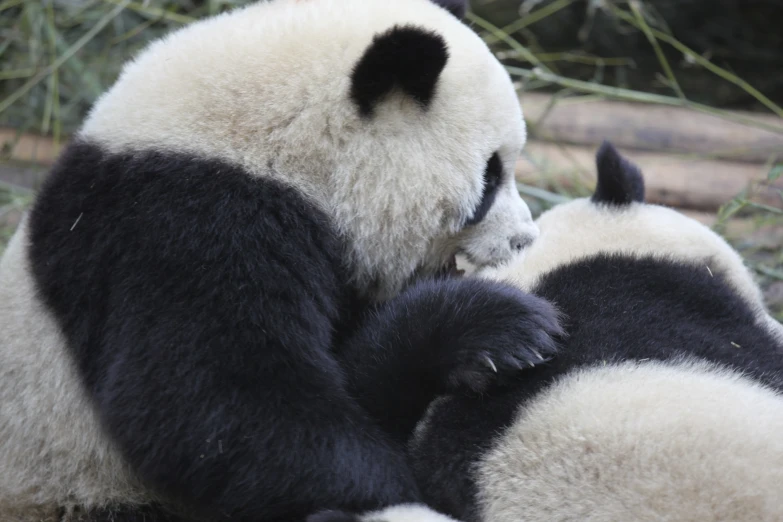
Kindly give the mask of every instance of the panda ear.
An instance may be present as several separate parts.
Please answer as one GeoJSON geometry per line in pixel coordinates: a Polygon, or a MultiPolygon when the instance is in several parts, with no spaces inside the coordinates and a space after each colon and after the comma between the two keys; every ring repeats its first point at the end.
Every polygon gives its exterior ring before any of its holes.
{"type": "Polygon", "coordinates": [[[597,172],[597,184],[591,200],[596,203],[602,203],[621,206],[628,205],[632,202],[644,202],[645,190],[643,175],[638,167],[620,155],[613,145],[609,141],[604,141],[596,154],[597,172]]]}
{"type": "Polygon", "coordinates": [[[358,106],[362,116],[370,116],[378,102],[394,88],[399,88],[426,109],[434,96],[437,82],[448,60],[447,46],[443,38],[436,34],[416,27],[406,26],[395,26],[391,30],[376,36],[354,68],[351,79],[351,97],[358,106]]]}
{"type": "Polygon", "coordinates": [[[468,0],[432,0],[435,4],[440,6],[444,8],[450,12],[455,16],[460,19],[464,18],[467,11],[468,5],[468,0]]]}

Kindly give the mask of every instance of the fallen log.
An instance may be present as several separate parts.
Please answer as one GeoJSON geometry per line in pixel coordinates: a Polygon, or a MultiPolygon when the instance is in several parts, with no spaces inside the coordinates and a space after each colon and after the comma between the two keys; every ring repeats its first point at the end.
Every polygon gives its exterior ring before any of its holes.
{"type": "MultiPolygon", "coordinates": [[[[767,163],[774,157],[783,162],[783,134],[738,123],[686,108],[602,100],[584,97],[564,98],[555,101],[552,96],[538,93],[522,93],[520,99],[532,139],[597,147],[605,138],[613,141],[617,146],[641,150],[693,154],[708,158],[761,163],[767,163]]],[[[733,111],[732,114],[744,116],[783,129],[783,118],[771,115],[733,111]]]]}
{"type": "MultiPolygon", "coordinates": [[[[632,151],[618,146],[620,151],[640,167],[645,175],[647,199],[652,202],[680,208],[714,212],[746,189],[750,201],[783,209],[783,200],[780,194],[783,189],[783,179],[771,183],[767,181],[767,171],[764,166],[745,163],[686,158],[651,152],[632,151]]],[[[540,141],[530,141],[525,147],[525,152],[517,164],[516,175],[518,181],[530,185],[547,188],[558,185],[568,188],[595,187],[595,160],[596,146],[559,145],[540,141]]]]}
{"type": "Polygon", "coordinates": [[[51,137],[27,133],[20,134],[14,129],[4,128],[0,128],[0,148],[3,152],[3,158],[18,162],[33,163],[41,165],[51,165],[55,160],[64,143],[57,146],[51,137]]]}

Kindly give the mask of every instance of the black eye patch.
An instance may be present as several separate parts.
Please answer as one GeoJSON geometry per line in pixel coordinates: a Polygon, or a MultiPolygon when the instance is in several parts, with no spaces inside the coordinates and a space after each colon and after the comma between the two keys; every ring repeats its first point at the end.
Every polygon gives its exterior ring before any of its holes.
{"type": "Polygon", "coordinates": [[[474,225],[483,220],[489,211],[493,204],[497,193],[503,182],[503,166],[498,154],[494,153],[487,163],[484,175],[484,185],[482,199],[474,211],[473,216],[467,221],[466,226],[474,225]]]}

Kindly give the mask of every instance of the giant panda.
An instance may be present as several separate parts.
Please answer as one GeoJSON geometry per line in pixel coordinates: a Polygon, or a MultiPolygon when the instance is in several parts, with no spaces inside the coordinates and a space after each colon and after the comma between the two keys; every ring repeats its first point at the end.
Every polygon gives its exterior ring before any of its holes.
{"type": "Polygon", "coordinates": [[[405,455],[403,439],[435,395],[459,389],[479,391],[505,375],[546,359],[554,350],[559,327],[556,311],[545,301],[505,284],[443,277],[458,252],[480,265],[498,265],[532,242],[538,231],[513,182],[513,167],[525,139],[524,121],[510,78],[479,37],[457,17],[465,3],[412,0],[270,0],[189,25],[153,43],[125,66],[117,82],[100,98],[55,166],[0,262],[0,519],[174,522],[178,520],[296,521],[327,508],[368,512],[406,503],[428,512],[405,455]],[[384,352],[363,357],[364,348],[381,346],[384,352]]]}
{"type": "MultiPolygon", "coordinates": [[[[597,152],[597,186],[592,196],[556,206],[538,217],[539,238],[511,262],[478,270],[475,276],[511,283],[553,303],[560,311],[565,332],[558,353],[545,363],[523,371],[510,381],[494,383],[483,395],[450,393],[434,400],[416,429],[409,446],[410,458],[426,500],[444,514],[466,522],[632,521],[783,521],[783,327],[767,314],[759,289],[739,255],[712,230],[674,210],[644,202],[644,180],[640,170],[607,142],[597,152]]],[[[342,520],[366,520],[351,514],[342,520]]]]}

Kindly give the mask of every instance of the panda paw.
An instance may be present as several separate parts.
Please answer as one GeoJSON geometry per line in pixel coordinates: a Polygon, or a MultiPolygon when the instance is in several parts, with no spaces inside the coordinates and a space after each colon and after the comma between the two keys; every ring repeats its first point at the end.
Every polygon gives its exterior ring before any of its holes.
{"type": "Polygon", "coordinates": [[[468,300],[451,304],[460,312],[453,317],[452,334],[446,336],[453,344],[444,348],[448,370],[446,376],[446,389],[451,392],[465,390],[476,393],[483,393],[492,383],[516,376],[521,371],[552,359],[557,352],[557,338],[564,335],[558,312],[552,304],[545,300],[504,284],[480,282],[468,300]]]}

